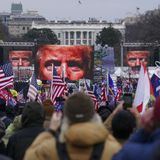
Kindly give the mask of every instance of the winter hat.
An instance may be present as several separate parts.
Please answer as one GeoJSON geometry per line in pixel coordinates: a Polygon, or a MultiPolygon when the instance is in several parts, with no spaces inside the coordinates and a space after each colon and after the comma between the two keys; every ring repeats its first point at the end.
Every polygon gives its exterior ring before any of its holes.
{"type": "Polygon", "coordinates": [[[95,113],[95,111],[93,103],[90,97],[85,94],[81,92],[77,92],[79,93],[74,94],[68,98],[65,102],[64,109],[64,116],[66,116],[69,120],[72,123],[76,123],[89,121],[93,116],[95,113]]]}
{"type": "Polygon", "coordinates": [[[43,124],[45,116],[45,114],[43,106],[37,102],[27,102],[25,106],[22,113],[22,125],[23,127],[33,124],[43,124]]]}

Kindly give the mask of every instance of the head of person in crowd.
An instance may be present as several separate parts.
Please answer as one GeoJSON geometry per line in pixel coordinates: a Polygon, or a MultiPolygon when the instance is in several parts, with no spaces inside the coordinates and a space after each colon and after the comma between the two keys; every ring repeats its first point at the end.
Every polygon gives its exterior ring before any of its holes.
{"type": "Polygon", "coordinates": [[[121,142],[123,141],[125,142],[133,132],[136,127],[136,119],[134,115],[130,112],[126,110],[122,110],[118,112],[114,115],[114,116],[112,120],[112,133],[116,139],[120,140],[121,142]]]}
{"type": "Polygon", "coordinates": [[[128,66],[133,68],[136,67],[134,68],[139,68],[142,62],[143,63],[146,65],[148,64],[148,60],[150,52],[148,51],[128,51],[127,54],[126,58],[128,66]]]}
{"type": "Polygon", "coordinates": [[[39,66],[38,69],[39,74],[39,78],[43,80],[51,80],[52,78],[52,64],[55,67],[57,72],[60,76],[69,80],[78,80],[84,77],[90,76],[91,68],[92,52],[92,48],[88,46],[72,46],[54,45],[43,45],[38,49],[37,56],[37,61],[39,66]]]}
{"type": "Polygon", "coordinates": [[[45,112],[43,106],[37,102],[30,102],[26,103],[22,113],[22,127],[25,127],[36,124],[43,125],[43,124],[45,117],[45,112]]]}
{"type": "Polygon", "coordinates": [[[12,64],[13,67],[18,66],[22,67],[21,66],[25,67],[32,66],[32,51],[20,50],[16,51],[18,50],[14,51],[10,51],[9,54],[9,59],[12,64]]]}
{"type": "Polygon", "coordinates": [[[65,102],[64,109],[64,116],[66,116],[71,124],[77,123],[86,122],[93,118],[93,117],[95,114],[94,104],[93,103],[89,96],[88,97],[85,93],[79,92],[75,94],[74,94],[68,98],[65,102]]]}

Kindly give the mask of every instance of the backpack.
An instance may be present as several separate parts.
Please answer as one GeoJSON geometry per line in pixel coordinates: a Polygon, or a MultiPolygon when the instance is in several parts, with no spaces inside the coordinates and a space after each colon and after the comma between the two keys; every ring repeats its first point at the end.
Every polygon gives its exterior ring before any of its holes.
{"type": "MultiPolygon", "coordinates": [[[[60,160],[70,160],[69,155],[68,155],[65,143],[60,143],[56,137],[56,144],[58,155],[60,160]]],[[[90,160],[100,160],[101,158],[104,147],[104,142],[96,144],[93,146],[93,150],[91,156],[90,155],[90,160]]]]}

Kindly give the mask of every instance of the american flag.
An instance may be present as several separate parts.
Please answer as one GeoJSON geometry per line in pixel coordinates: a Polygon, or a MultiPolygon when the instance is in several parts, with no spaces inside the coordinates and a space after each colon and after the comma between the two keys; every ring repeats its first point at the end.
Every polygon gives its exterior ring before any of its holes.
{"type": "Polygon", "coordinates": [[[56,97],[59,97],[65,94],[64,93],[66,87],[65,83],[64,83],[59,75],[58,75],[56,70],[54,66],[53,67],[53,74],[51,86],[51,99],[54,105],[56,104],[56,97]]]}
{"type": "Polygon", "coordinates": [[[102,83],[101,97],[101,101],[105,102],[109,99],[107,97],[106,87],[104,83],[102,83]]]}
{"type": "Polygon", "coordinates": [[[13,72],[11,63],[5,63],[7,64],[0,65],[0,90],[2,90],[4,88],[9,87],[13,87],[13,72]]]}
{"type": "Polygon", "coordinates": [[[22,89],[22,90],[18,92],[17,99],[18,102],[24,103],[25,102],[24,95],[23,96],[24,89],[22,89]]]}
{"type": "Polygon", "coordinates": [[[94,104],[95,108],[96,112],[97,111],[99,106],[98,103],[96,96],[95,96],[93,91],[91,90],[86,81],[85,80],[86,89],[86,93],[92,100],[94,104]]]}
{"type": "Polygon", "coordinates": [[[33,73],[30,84],[28,91],[28,92],[27,96],[33,101],[35,101],[36,97],[37,99],[38,89],[38,84],[37,83],[35,74],[33,73]]]}

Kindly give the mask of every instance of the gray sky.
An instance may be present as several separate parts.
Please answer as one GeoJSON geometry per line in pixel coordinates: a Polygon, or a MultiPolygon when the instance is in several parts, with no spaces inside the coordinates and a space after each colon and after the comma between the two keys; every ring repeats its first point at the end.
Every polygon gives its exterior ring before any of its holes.
{"type": "Polygon", "coordinates": [[[23,6],[23,11],[25,12],[28,10],[36,10],[40,13],[39,14],[43,16],[49,20],[61,19],[62,20],[66,19],[75,20],[88,20],[90,16],[92,18],[94,17],[100,19],[100,18],[109,21],[113,21],[116,19],[123,18],[127,16],[131,16],[136,14],[137,12],[137,6],[139,9],[139,13],[145,13],[145,11],[150,10],[157,9],[160,4],[160,0],[0,0],[0,12],[6,11],[10,12],[12,2],[17,3],[21,2],[23,6]]]}

